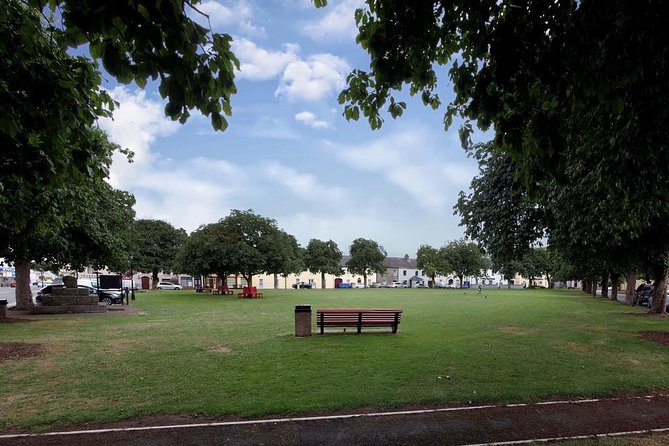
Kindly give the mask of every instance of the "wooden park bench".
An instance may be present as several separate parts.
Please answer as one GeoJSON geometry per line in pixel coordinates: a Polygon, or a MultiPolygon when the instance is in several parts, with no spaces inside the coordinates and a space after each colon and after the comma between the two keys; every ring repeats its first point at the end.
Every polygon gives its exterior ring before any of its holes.
{"type": "Polygon", "coordinates": [[[260,298],[264,297],[262,292],[258,292],[256,287],[255,286],[251,287],[246,286],[248,287],[243,287],[242,292],[238,293],[238,297],[241,298],[260,298]]]}
{"type": "Polygon", "coordinates": [[[396,309],[354,309],[345,308],[341,309],[317,309],[317,325],[320,329],[320,333],[323,334],[325,327],[356,327],[358,335],[362,332],[362,327],[391,327],[393,335],[397,332],[400,321],[402,310],[396,309]]]}

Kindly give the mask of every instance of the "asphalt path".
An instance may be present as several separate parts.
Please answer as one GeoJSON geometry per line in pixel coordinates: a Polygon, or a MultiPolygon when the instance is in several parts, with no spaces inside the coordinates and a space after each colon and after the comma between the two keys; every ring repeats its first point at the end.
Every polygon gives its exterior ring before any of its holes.
{"type": "Polygon", "coordinates": [[[174,445],[341,445],[474,445],[491,444],[502,445],[539,443],[590,438],[669,434],[669,394],[654,394],[602,399],[562,400],[528,404],[451,407],[380,413],[364,413],[295,418],[210,422],[205,423],[183,420],[181,424],[172,419],[172,423],[148,425],[140,421],[85,429],[55,432],[26,436],[7,434],[0,435],[0,444],[23,446],[48,445],[94,446],[127,445],[169,446],[174,445]]]}
{"type": "MultiPolygon", "coordinates": [[[[16,288],[6,287],[0,287],[0,300],[5,299],[8,301],[8,307],[16,306],[15,292],[16,288]]],[[[35,286],[31,286],[31,290],[34,298],[35,294],[41,287],[35,286]]]]}
{"type": "Polygon", "coordinates": [[[0,300],[5,299],[8,301],[8,307],[14,306],[16,304],[15,295],[15,288],[7,287],[0,287],[0,300]]]}

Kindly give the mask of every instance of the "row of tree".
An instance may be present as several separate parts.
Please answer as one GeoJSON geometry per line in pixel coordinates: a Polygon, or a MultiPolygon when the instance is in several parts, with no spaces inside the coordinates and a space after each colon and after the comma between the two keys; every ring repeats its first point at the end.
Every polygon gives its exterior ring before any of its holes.
{"type": "Polygon", "coordinates": [[[424,104],[436,109],[442,105],[437,93],[444,72],[456,93],[446,107],[444,122],[447,128],[456,117],[464,120],[459,133],[464,148],[480,162],[481,174],[473,181],[471,194],[463,194],[456,207],[470,237],[479,241],[500,269],[510,269],[542,240],[569,263],[575,276],[592,284],[601,280],[604,286],[627,274],[627,284],[633,288],[637,272],[648,271],[656,284],[652,312],[665,313],[669,257],[669,136],[667,129],[669,86],[669,42],[664,31],[669,25],[669,15],[658,1],[603,0],[542,2],[508,0],[472,2],[452,1],[398,2],[367,0],[365,9],[357,11],[358,42],[371,58],[369,71],[354,70],[339,98],[349,119],[367,118],[373,129],[382,126],[384,107],[392,117],[401,116],[406,105],[394,97],[407,83],[410,94],[420,94],[424,104]],[[495,132],[491,143],[473,145],[471,137],[474,126],[495,132]]]}

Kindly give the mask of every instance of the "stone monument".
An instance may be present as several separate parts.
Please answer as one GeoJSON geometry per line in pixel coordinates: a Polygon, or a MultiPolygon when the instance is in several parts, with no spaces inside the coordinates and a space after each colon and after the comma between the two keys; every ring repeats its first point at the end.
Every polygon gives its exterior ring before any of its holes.
{"type": "Polygon", "coordinates": [[[45,294],[42,298],[42,305],[37,305],[33,307],[33,314],[51,314],[74,313],[97,313],[106,312],[106,305],[99,305],[99,298],[97,294],[90,294],[89,288],[78,288],[76,277],[71,276],[67,276],[63,278],[64,287],[53,286],[51,294],[45,294]]]}

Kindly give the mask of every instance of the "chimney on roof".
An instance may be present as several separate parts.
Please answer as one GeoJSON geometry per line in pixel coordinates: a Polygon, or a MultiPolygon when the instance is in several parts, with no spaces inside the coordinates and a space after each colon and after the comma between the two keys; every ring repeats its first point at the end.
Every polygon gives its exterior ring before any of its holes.
{"type": "Polygon", "coordinates": [[[407,254],[405,254],[404,258],[407,263],[409,262],[409,255],[407,254]]]}

